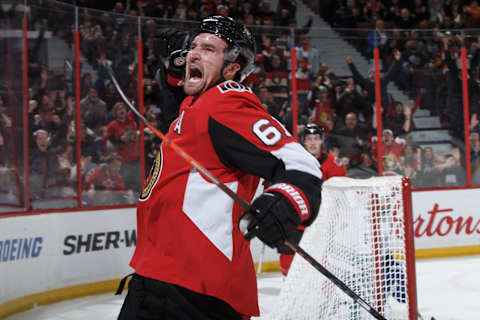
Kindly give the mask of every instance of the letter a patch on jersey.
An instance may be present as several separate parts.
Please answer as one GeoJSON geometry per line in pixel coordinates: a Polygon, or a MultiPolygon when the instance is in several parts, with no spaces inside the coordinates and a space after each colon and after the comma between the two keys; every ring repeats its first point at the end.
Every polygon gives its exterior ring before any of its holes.
{"type": "Polygon", "coordinates": [[[181,135],[182,125],[184,115],[185,111],[184,109],[178,119],[177,123],[176,123],[174,128],[173,130],[175,133],[176,131],[178,135],[181,135]]]}

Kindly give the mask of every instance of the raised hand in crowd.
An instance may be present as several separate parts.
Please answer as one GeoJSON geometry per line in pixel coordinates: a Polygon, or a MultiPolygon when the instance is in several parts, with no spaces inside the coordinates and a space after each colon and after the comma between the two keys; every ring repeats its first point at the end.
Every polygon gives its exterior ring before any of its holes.
{"type": "Polygon", "coordinates": [[[404,114],[406,118],[406,120],[410,120],[411,119],[412,111],[412,107],[408,105],[405,105],[404,108],[404,114]]]}
{"type": "Polygon", "coordinates": [[[402,56],[400,51],[397,49],[395,49],[394,52],[394,57],[396,60],[400,60],[402,56]]]}

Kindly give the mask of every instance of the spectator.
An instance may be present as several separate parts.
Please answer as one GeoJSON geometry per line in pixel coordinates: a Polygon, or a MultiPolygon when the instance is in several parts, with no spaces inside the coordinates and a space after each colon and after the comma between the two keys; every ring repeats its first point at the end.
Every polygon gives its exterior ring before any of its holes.
{"type": "Polygon", "coordinates": [[[463,0],[446,0],[444,1],[443,12],[442,17],[451,21],[455,19],[461,15],[463,10],[463,0]]]}
{"type": "MultiPolygon", "coordinates": [[[[80,127],[81,152],[82,157],[89,157],[89,161],[95,164],[99,163],[101,158],[103,149],[99,149],[99,148],[95,141],[96,137],[95,132],[86,126],[84,122],[80,122],[80,127]]],[[[71,129],[67,135],[67,139],[70,143],[74,143],[76,140],[74,123],[72,123],[71,129]]],[[[81,170],[85,169],[83,166],[81,170]]]]}
{"type": "Polygon", "coordinates": [[[297,59],[301,60],[303,64],[308,64],[309,71],[313,74],[317,74],[319,70],[320,64],[320,54],[317,48],[311,46],[311,37],[305,34],[300,36],[300,46],[296,46],[296,53],[297,59]]]}
{"type": "Polygon", "coordinates": [[[105,144],[108,141],[114,146],[118,155],[122,157],[123,163],[121,173],[125,183],[128,187],[133,189],[138,192],[141,186],[140,179],[139,147],[137,133],[137,126],[133,115],[127,111],[127,106],[122,102],[117,102],[112,111],[114,119],[108,123],[105,136],[103,137],[105,144]]]}
{"type": "MultiPolygon", "coordinates": [[[[406,142],[404,139],[398,137],[394,137],[392,130],[388,129],[384,129],[382,133],[383,149],[383,157],[388,156],[391,154],[394,156],[397,161],[399,161],[403,151],[403,148],[406,142]]],[[[375,135],[372,139],[372,153],[375,159],[377,159],[377,153],[378,147],[377,145],[378,139],[375,135]]]]}
{"type": "Polygon", "coordinates": [[[457,187],[466,185],[466,176],[464,168],[460,166],[460,152],[458,148],[454,148],[452,151],[452,154],[442,155],[437,155],[436,162],[436,166],[438,177],[439,187],[457,187]]]}
{"type": "Polygon", "coordinates": [[[58,146],[65,141],[65,138],[67,130],[68,122],[62,122],[62,119],[55,113],[55,109],[50,97],[48,94],[43,94],[41,98],[41,105],[37,108],[35,102],[31,102],[31,106],[29,103],[29,107],[31,111],[29,117],[33,115],[33,119],[30,131],[35,132],[40,129],[49,132],[50,145],[58,146]]]}
{"type": "Polygon", "coordinates": [[[357,165],[357,162],[350,161],[350,167],[347,172],[347,176],[351,178],[362,179],[366,179],[374,176],[378,176],[378,170],[375,166],[372,156],[369,152],[362,152],[360,156],[361,161],[357,165]]]}
{"type": "Polygon", "coordinates": [[[308,21],[304,26],[298,28],[296,19],[292,19],[289,24],[289,28],[291,29],[291,34],[292,32],[295,36],[295,40],[294,38],[293,41],[295,45],[296,46],[300,44],[299,38],[303,35],[307,35],[310,31],[313,23],[313,18],[310,14],[308,21]]]}
{"type": "Polygon", "coordinates": [[[341,28],[349,29],[351,30],[339,30],[339,32],[348,38],[350,38],[357,35],[355,30],[357,27],[357,23],[364,20],[359,8],[355,1],[356,0],[348,0],[345,2],[345,6],[340,6],[336,12],[334,26],[341,28]]]}
{"type": "Polygon", "coordinates": [[[286,65],[284,61],[280,55],[276,53],[271,55],[271,59],[268,59],[265,64],[265,76],[264,85],[272,94],[272,96],[276,105],[280,106],[288,100],[289,84],[288,73],[286,65]]]}
{"type": "Polygon", "coordinates": [[[93,82],[92,75],[89,73],[84,73],[81,78],[80,85],[81,91],[80,93],[83,98],[89,94],[91,88],[93,88],[93,82]]]}
{"type": "Polygon", "coordinates": [[[389,40],[392,36],[391,32],[385,29],[384,21],[381,19],[376,20],[376,26],[375,30],[368,32],[368,44],[366,54],[369,59],[373,58],[373,52],[374,48],[379,48],[381,57],[383,57],[389,40]]]}
{"type": "Polygon", "coordinates": [[[421,148],[416,148],[411,144],[406,144],[403,149],[402,154],[400,158],[400,163],[403,170],[403,175],[409,177],[412,181],[412,185],[417,184],[414,182],[417,178],[417,174],[421,169],[421,148]]]}
{"type": "Polygon", "coordinates": [[[443,0],[430,0],[429,3],[428,9],[429,11],[429,18],[431,22],[436,22],[438,15],[442,15],[443,10],[443,0]]]}
{"type": "Polygon", "coordinates": [[[106,124],[107,118],[106,109],[107,109],[105,101],[99,98],[98,93],[96,88],[92,87],[88,90],[88,95],[80,101],[81,115],[87,127],[95,131],[99,126],[106,124]]]}
{"type": "Polygon", "coordinates": [[[415,182],[415,187],[433,187],[437,186],[437,181],[435,173],[436,172],[435,161],[436,156],[433,151],[432,147],[428,146],[423,149],[423,154],[421,154],[421,158],[420,162],[421,164],[421,168],[417,175],[417,179],[413,182],[415,182]]]}
{"type": "Polygon", "coordinates": [[[30,195],[32,200],[42,199],[46,197],[57,195],[53,187],[56,186],[57,176],[61,176],[60,172],[61,170],[56,154],[56,151],[50,147],[49,140],[49,133],[42,129],[40,129],[34,132],[34,147],[30,154],[30,195]]]}
{"type": "Polygon", "coordinates": [[[355,113],[359,121],[364,124],[370,122],[372,112],[370,107],[367,103],[365,99],[357,90],[354,81],[352,77],[348,77],[346,81],[346,85],[344,89],[341,93],[337,98],[335,105],[335,112],[337,117],[341,119],[345,118],[346,114],[351,113],[355,113]]]}
{"type": "Polygon", "coordinates": [[[415,0],[414,2],[414,6],[412,12],[412,13],[415,17],[419,23],[421,23],[425,21],[428,21],[430,17],[430,12],[428,6],[429,6],[427,2],[423,0],[415,0]]]}
{"type": "Polygon", "coordinates": [[[56,186],[59,190],[58,195],[62,197],[75,196],[76,194],[77,168],[76,160],[75,155],[74,148],[72,144],[65,141],[57,154],[57,159],[59,167],[59,171],[60,175],[57,176],[56,186]]]}
{"type": "MultiPolygon", "coordinates": [[[[394,136],[402,136],[408,133],[412,130],[411,110],[411,106],[403,106],[403,104],[399,102],[396,102],[392,111],[390,114],[387,113],[384,118],[384,127],[392,130],[394,136]]],[[[376,121],[376,109],[374,106],[373,109],[372,126],[375,130],[377,126],[376,121]]]]}
{"type": "Polygon", "coordinates": [[[335,115],[333,107],[332,99],[328,98],[328,93],[327,88],[323,86],[319,86],[314,92],[314,97],[311,99],[309,108],[311,111],[311,115],[309,119],[309,122],[325,127],[328,120],[335,121],[335,115]]]}
{"type": "Polygon", "coordinates": [[[387,6],[387,8],[385,12],[385,18],[384,16],[385,21],[394,21],[400,17],[400,14],[402,6],[400,4],[400,0],[390,0],[387,6]]]}
{"type": "Polygon", "coordinates": [[[346,156],[352,159],[358,160],[361,153],[366,147],[369,130],[365,125],[359,123],[357,117],[355,113],[348,113],[345,118],[345,126],[338,130],[334,130],[333,135],[334,133],[339,144],[341,157],[346,156]]]}
{"type": "Polygon", "coordinates": [[[267,111],[269,114],[278,119],[280,118],[281,104],[276,103],[274,100],[273,95],[265,85],[261,85],[258,90],[258,97],[263,106],[267,111]]]}
{"type": "Polygon", "coordinates": [[[102,99],[105,103],[107,110],[107,114],[111,114],[111,111],[113,107],[116,102],[121,100],[121,98],[118,92],[115,87],[114,83],[110,81],[108,81],[106,86],[105,91],[103,94],[103,99],[102,99]]]}
{"type": "Polygon", "coordinates": [[[385,14],[385,8],[384,4],[380,1],[374,0],[367,0],[365,4],[364,3],[363,12],[365,17],[370,21],[380,21],[381,19],[385,14]]]}
{"type": "Polygon", "coordinates": [[[311,86],[311,81],[313,74],[312,75],[311,67],[306,59],[299,59],[299,56],[297,54],[297,68],[295,77],[297,86],[297,93],[298,107],[301,115],[308,115],[308,96],[311,86]]]}
{"type": "Polygon", "coordinates": [[[444,38],[445,49],[442,56],[444,59],[447,69],[446,82],[447,92],[446,107],[443,114],[447,117],[452,128],[452,134],[456,137],[463,137],[463,115],[462,100],[462,84],[461,73],[457,65],[457,60],[459,57],[457,44],[454,38],[451,36],[444,38]]]}
{"type": "MultiPolygon", "coordinates": [[[[348,67],[352,73],[355,83],[361,87],[366,90],[367,94],[366,99],[368,104],[371,105],[375,102],[375,76],[374,69],[370,69],[368,73],[368,79],[364,78],[359,72],[354,65],[352,57],[348,56],[346,59],[348,67]]],[[[388,83],[394,78],[399,71],[402,65],[401,58],[401,54],[399,50],[396,50],[394,54],[395,58],[395,61],[386,74],[382,77],[380,81],[381,85],[381,92],[382,94],[381,99],[382,107],[386,108],[393,103],[392,102],[388,94],[387,87],[388,83]]]]}
{"type": "Polygon", "coordinates": [[[87,172],[84,183],[84,199],[89,206],[100,206],[109,205],[124,204],[128,202],[128,195],[126,190],[124,181],[120,173],[123,161],[121,156],[113,154],[105,156],[105,162],[98,166],[94,167],[87,172]]]}
{"type": "Polygon", "coordinates": [[[416,27],[417,19],[413,16],[408,8],[402,8],[400,11],[400,16],[395,19],[395,25],[399,27],[401,29],[413,29],[416,27]]]}
{"type": "Polygon", "coordinates": [[[278,16],[282,17],[277,21],[277,25],[282,26],[288,26],[288,22],[295,18],[296,16],[297,3],[296,0],[281,0],[278,2],[277,9],[277,16],[278,16]]]}
{"type": "Polygon", "coordinates": [[[130,40],[126,37],[120,40],[120,47],[114,52],[113,66],[112,66],[117,79],[118,79],[119,83],[122,88],[128,88],[129,85],[132,79],[131,74],[135,66],[135,52],[134,47],[130,45],[130,40]]]}
{"type": "Polygon", "coordinates": [[[462,11],[464,11],[466,16],[465,19],[465,27],[468,28],[479,28],[480,26],[480,7],[477,0],[472,0],[469,6],[465,6],[462,11]]]}

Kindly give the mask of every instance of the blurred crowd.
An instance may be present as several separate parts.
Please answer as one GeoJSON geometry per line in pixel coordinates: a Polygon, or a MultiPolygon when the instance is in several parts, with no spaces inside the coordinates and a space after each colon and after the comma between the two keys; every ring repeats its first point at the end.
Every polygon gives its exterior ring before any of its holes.
{"type": "MultiPolygon", "coordinates": [[[[138,107],[138,17],[142,16],[144,116],[162,132],[166,131],[172,118],[155,77],[158,69],[168,60],[168,46],[158,35],[161,28],[174,27],[189,31],[200,19],[214,14],[230,16],[248,25],[257,42],[257,60],[255,72],[245,80],[255,91],[266,110],[292,130],[291,67],[291,48],[295,48],[297,60],[296,82],[298,93],[298,135],[302,134],[303,126],[308,123],[320,124],[327,133],[323,147],[343,161],[348,176],[362,178],[378,175],[377,142],[377,116],[373,67],[365,74],[359,72],[352,56],[344,57],[351,74],[337,75],[322,58],[321,39],[315,38],[312,15],[303,25],[298,25],[296,18],[297,0],[279,0],[275,8],[269,0],[181,0],[177,1],[149,0],[104,1],[100,4],[86,0],[60,2],[40,0],[31,0],[27,14],[29,30],[37,30],[35,38],[29,40],[29,99],[28,103],[30,191],[33,209],[54,206],[51,200],[63,208],[70,205],[58,201],[71,199],[71,206],[76,206],[78,179],[82,180],[84,206],[134,203],[142,185],[140,153],[144,152],[145,167],[148,172],[161,141],[147,128],[140,135],[140,124],[130,112],[108,74],[107,68],[111,68],[128,100],[138,107]],[[80,43],[80,122],[77,127],[75,109],[74,11],[72,5],[81,6],[79,23],[80,43]],[[45,50],[47,33],[64,42],[64,67],[60,71],[51,66],[45,50]],[[82,152],[77,155],[77,128],[82,152]],[[81,172],[76,167],[80,158],[81,172]],[[140,149],[144,135],[144,151],[140,149]]],[[[460,49],[463,45],[467,49],[470,108],[473,184],[480,184],[480,167],[479,80],[480,38],[474,29],[463,35],[462,30],[480,27],[480,8],[476,0],[465,2],[460,0],[400,1],[355,0],[311,2],[310,6],[334,27],[368,59],[372,58],[374,48],[379,48],[381,57],[383,166],[385,175],[398,174],[409,176],[417,188],[466,186],[465,157],[461,142],[447,153],[436,153],[431,146],[420,146],[408,134],[416,129],[412,118],[417,109],[426,109],[441,119],[441,128],[448,128],[455,139],[463,140],[463,108],[460,49]],[[394,82],[414,103],[407,105],[395,100],[386,89],[389,82],[394,82]]],[[[0,91],[0,182],[18,180],[12,153],[13,146],[12,111],[8,109],[7,95],[0,91]]],[[[13,6],[3,6],[0,11],[0,24],[21,28],[18,17],[23,17],[23,11],[13,6]]],[[[16,190],[13,183],[0,183],[2,202],[15,198],[16,190]]]]}

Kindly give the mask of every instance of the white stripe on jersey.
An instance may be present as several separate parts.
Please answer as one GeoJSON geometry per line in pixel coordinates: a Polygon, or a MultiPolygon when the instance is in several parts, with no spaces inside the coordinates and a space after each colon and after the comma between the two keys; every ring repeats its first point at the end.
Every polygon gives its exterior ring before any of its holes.
{"type": "MultiPolygon", "coordinates": [[[[233,256],[233,241],[232,236],[233,224],[232,220],[233,200],[223,191],[214,184],[206,181],[194,168],[189,175],[184,198],[183,206],[182,210],[200,230],[215,246],[219,250],[231,261],[233,256]]],[[[236,192],[238,188],[238,182],[233,182],[229,183],[225,183],[232,191],[236,192]]]]}
{"type": "Polygon", "coordinates": [[[322,179],[322,174],[320,170],[320,164],[318,160],[301,146],[298,142],[291,142],[286,144],[281,148],[277,150],[271,152],[274,156],[278,158],[284,162],[286,170],[296,170],[308,173],[322,179]]]}

